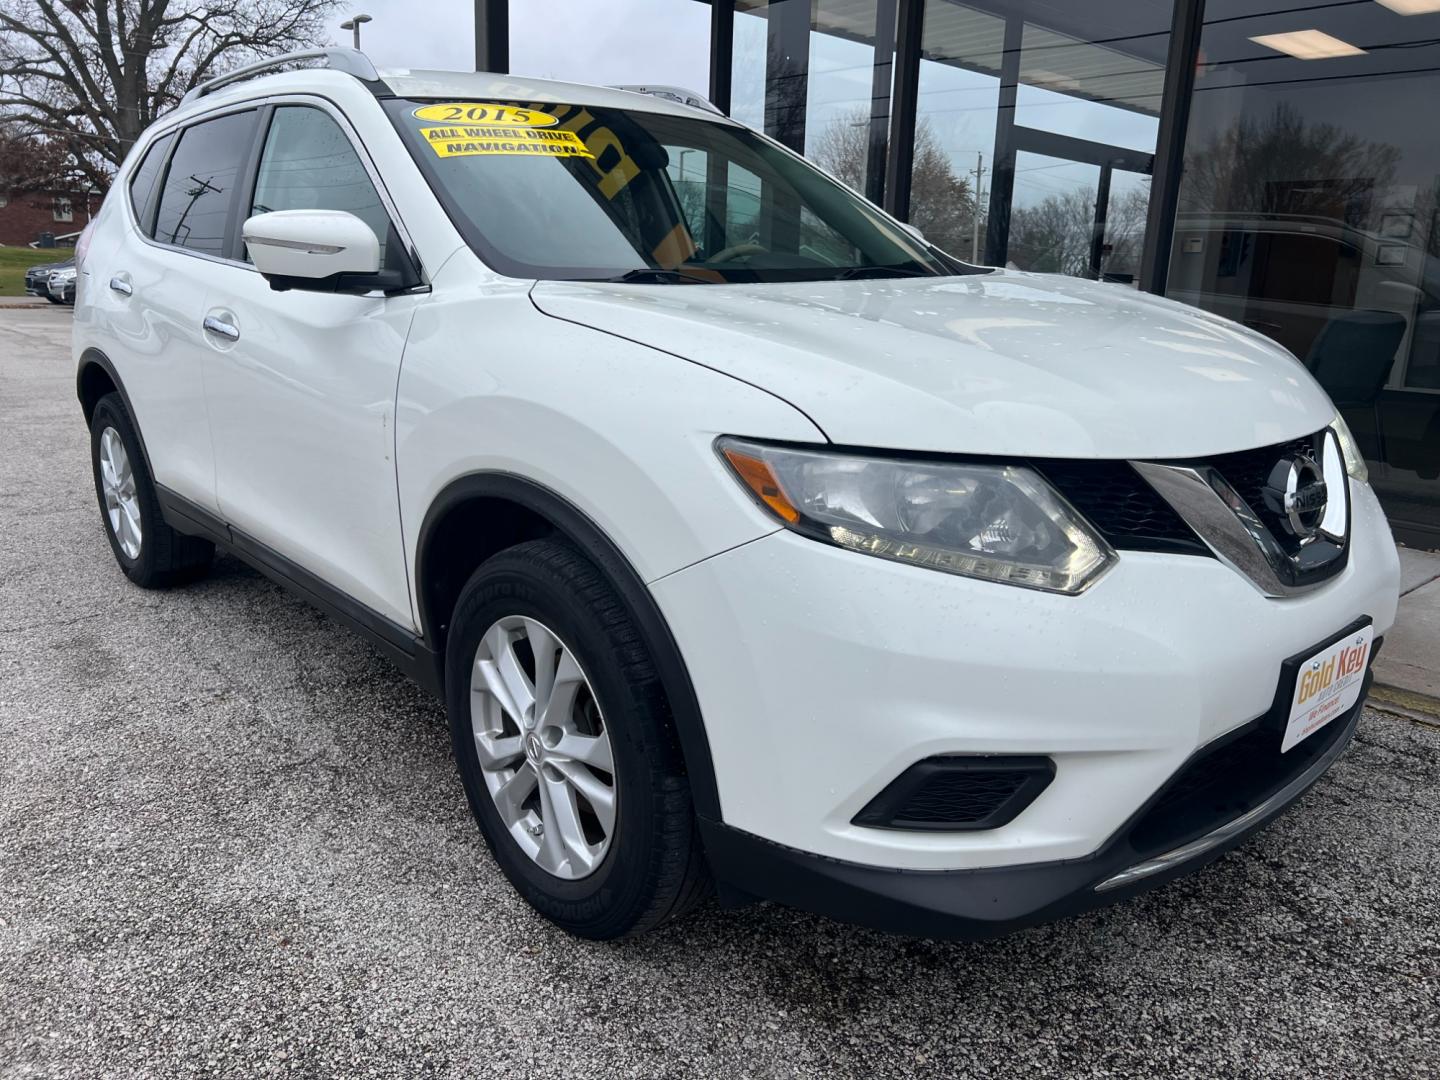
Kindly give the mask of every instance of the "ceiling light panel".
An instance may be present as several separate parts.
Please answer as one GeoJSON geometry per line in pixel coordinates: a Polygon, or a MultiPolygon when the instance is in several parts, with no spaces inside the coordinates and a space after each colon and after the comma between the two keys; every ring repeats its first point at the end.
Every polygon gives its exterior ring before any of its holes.
{"type": "Polygon", "coordinates": [[[1299,31],[1251,37],[1250,41],[1303,60],[1314,60],[1348,56],[1363,55],[1366,51],[1314,28],[1299,31]]]}

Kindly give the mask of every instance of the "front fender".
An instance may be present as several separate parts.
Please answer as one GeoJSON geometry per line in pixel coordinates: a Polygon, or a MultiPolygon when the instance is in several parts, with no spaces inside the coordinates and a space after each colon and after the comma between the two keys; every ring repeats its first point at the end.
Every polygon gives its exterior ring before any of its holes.
{"type": "Polygon", "coordinates": [[[714,438],[724,433],[801,442],[825,442],[823,434],[799,411],[760,389],[654,349],[538,313],[519,284],[467,291],[448,301],[441,292],[417,312],[403,364],[396,403],[396,457],[402,521],[410,547],[412,578],[420,528],[433,502],[452,481],[471,474],[498,473],[519,476],[549,490],[592,520],[646,583],[774,530],[775,526],[736,484],[713,451],[714,438]]]}

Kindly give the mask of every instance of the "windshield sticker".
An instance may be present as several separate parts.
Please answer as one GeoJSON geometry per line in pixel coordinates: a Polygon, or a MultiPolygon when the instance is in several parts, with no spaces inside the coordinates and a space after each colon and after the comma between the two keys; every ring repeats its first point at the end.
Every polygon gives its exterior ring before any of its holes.
{"type": "Polygon", "coordinates": [[[559,122],[557,116],[535,109],[495,103],[471,103],[434,104],[415,109],[412,114],[418,120],[455,124],[481,124],[512,127],[535,128],[553,127],[559,122]]]}
{"type": "Polygon", "coordinates": [[[420,133],[437,156],[444,158],[483,155],[537,156],[593,158],[593,154],[573,131],[563,130],[534,129],[500,126],[467,126],[421,127],[420,133]]]}

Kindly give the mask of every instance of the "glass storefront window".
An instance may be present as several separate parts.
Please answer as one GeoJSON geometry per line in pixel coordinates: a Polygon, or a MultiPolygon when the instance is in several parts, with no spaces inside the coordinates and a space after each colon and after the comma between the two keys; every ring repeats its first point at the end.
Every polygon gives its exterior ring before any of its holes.
{"type": "Polygon", "coordinates": [[[731,115],[801,152],[859,192],[879,196],[879,176],[883,175],[883,135],[889,123],[889,81],[894,31],[894,5],[873,0],[735,0],[731,115]]]}
{"type": "Polygon", "coordinates": [[[1106,0],[1088,5],[1070,5],[1069,19],[1062,20],[1050,14],[1033,16],[1023,26],[1015,118],[1017,125],[1153,154],[1163,93],[1164,68],[1173,8],[1172,0],[1106,0]]]}
{"type": "Polygon", "coordinates": [[[1292,350],[1334,398],[1369,459],[1371,479],[1401,535],[1440,541],[1440,144],[1428,109],[1440,96],[1440,12],[1405,16],[1377,3],[1296,5],[1292,0],[1208,0],[1167,286],[1169,295],[1243,322],[1292,350]],[[1361,51],[1301,59],[1285,34],[1316,29],[1361,51]]]}
{"type": "Polygon", "coordinates": [[[930,235],[925,219],[941,221],[934,238],[943,247],[972,260],[1134,283],[1145,215],[1139,201],[1149,189],[1141,183],[1152,172],[1172,9],[1171,0],[1098,0],[1082,5],[1028,5],[955,0],[925,0],[912,217],[930,235]],[[954,179],[949,183],[920,183],[922,166],[933,171],[937,159],[954,179]],[[933,144],[940,154],[928,157],[921,152],[933,144]]]}
{"type": "MultiPolygon", "coordinates": [[[[756,130],[765,130],[765,93],[768,26],[764,4],[737,0],[734,13],[731,105],[730,116],[756,130]]],[[[728,0],[714,0],[723,4],[728,0]]]]}
{"type": "MultiPolygon", "coordinates": [[[[873,87],[876,62],[877,0],[816,0],[812,10],[812,30],[809,47],[809,81],[806,108],[805,155],[856,190],[864,194],[872,167],[883,171],[883,163],[870,160],[871,117],[877,115],[883,131],[889,120],[888,86],[884,97],[876,101],[873,87]]],[[[893,47],[894,25],[883,28],[881,49],[887,58],[893,47]]]]}
{"type": "Polygon", "coordinates": [[[806,147],[806,123],[808,107],[812,0],[735,0],[735,57],[732,72],[732,116],[802,153],[806,147]]]}
{"type": "Polygon", "coordinates": [[[972,262],[984,262],[983,193],[993,166],[1005,19],[950,0],[927,0],[922,25],[915,150],[912,169],[911,220],[939,247],[972,262]],[[983,170],[977,185],[975,169],[983,170]]]}
{"type": "Polygon", "coordinates": [[[1089,277],[1097,195],[1101,171],[1098,166],[1020,151],[1016,156],[1014,188],[1007,262],[1022,270],[1089,277]]]}

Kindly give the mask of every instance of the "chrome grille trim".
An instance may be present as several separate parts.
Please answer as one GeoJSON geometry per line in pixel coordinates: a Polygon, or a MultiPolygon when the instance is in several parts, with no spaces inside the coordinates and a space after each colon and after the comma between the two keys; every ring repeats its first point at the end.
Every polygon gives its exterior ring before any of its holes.
{"type": "Polygon", "coordinates": [[[1323,547],[1311,547],[1309,540],[1295,555],[1288,554],[1259,516],[1212,464],[1131,461],[1140,476],[1164,498],[1222,562],[1234,569],[1265,596],[1279,598],[1303,594],[1321,585],[1342,567],[1348,546],[1350,497],[1349,482],[1332,433],[1326,432],[1322,458],[1327,484],[1338,486],[1334,515],[1327,513],[1324,526],[1314,539],[1335,552],[1330,558],[1316,558],[1323,547]]]}

